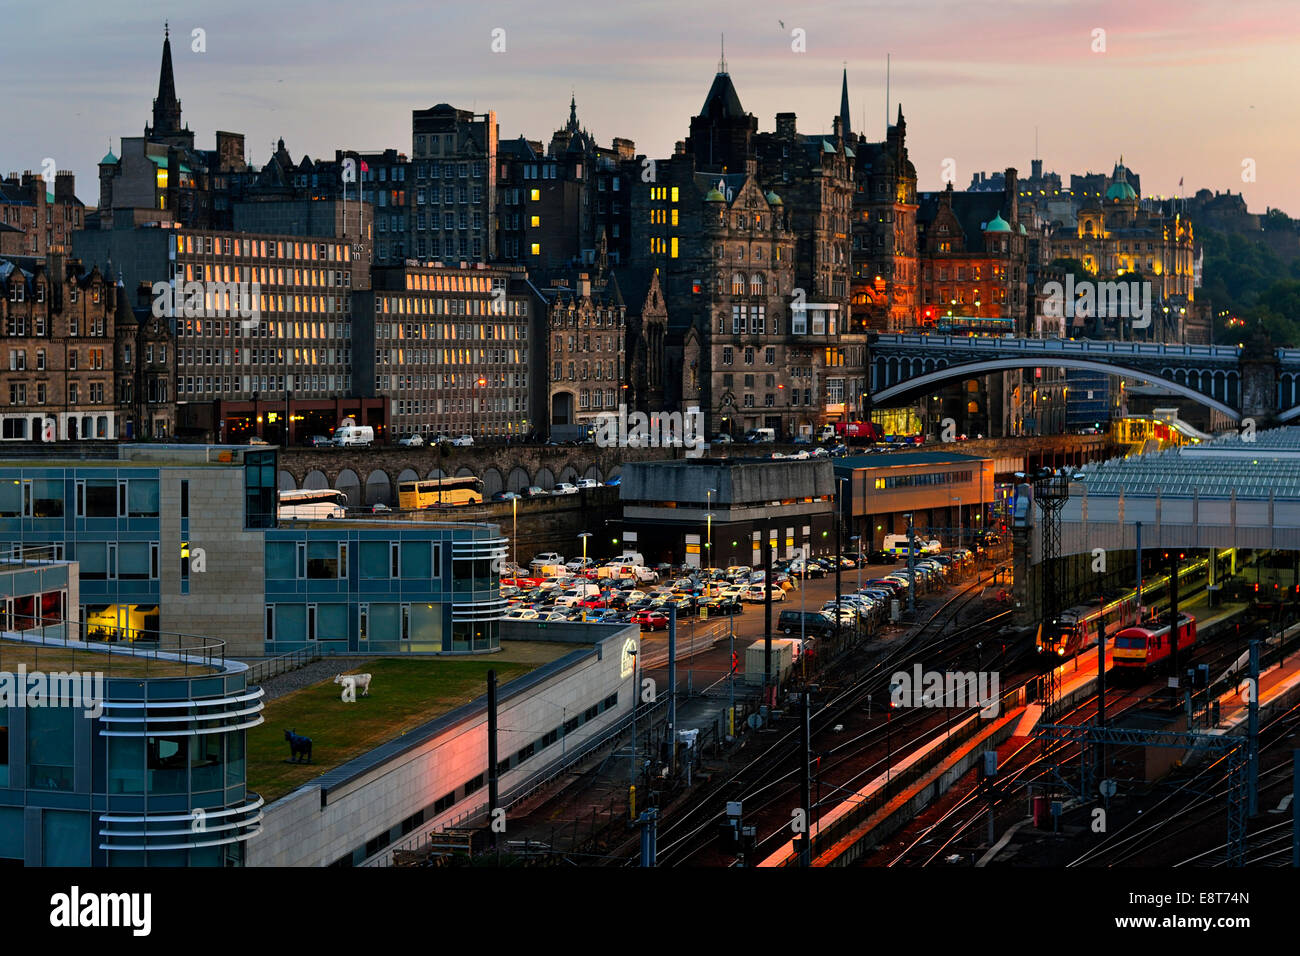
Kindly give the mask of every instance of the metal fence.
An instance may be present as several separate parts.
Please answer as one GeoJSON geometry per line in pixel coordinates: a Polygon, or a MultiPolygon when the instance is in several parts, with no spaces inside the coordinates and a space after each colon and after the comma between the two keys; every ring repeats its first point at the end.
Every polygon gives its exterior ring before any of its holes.
{"type": "Polygon", "coordinates": [[[322,658],[319,647],[310,647],[288,652],[250,664],[246,682],[250,686],[260,683],[276,675],[297,669],[322,658]]]}
{"type": "Polygon", "coordinates": [[[190,676],[222,669],[225,664],[226,643],[219,639],[195,635],[118,627],[106,628],[83,621],[68,621],[43,618],[19,619],[16,615],[2,635],[9,639],[0,643],[0,667],[7,657],[25,664],[31,669],[92,670],[110,677],[161,677],[190,676]]]}

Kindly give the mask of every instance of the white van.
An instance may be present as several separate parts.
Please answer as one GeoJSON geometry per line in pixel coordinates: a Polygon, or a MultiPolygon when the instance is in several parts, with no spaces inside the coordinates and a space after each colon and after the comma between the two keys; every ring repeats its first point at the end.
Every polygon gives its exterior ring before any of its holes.
{"type": "MultiPolygon", "coordinates": [[[[898,557],[907,557],[909,547],[907,534],[895,534],[884,537],[882,549],[898,557]]],[[[915,537],[916,551],[918,556],[922,554],[936,553],[943,549],[940,542],[936,539],[927,540],[919,535],[915,537]]]]}
{"type": "Polygon", "coordinates": [[[746,434],[746,440],[751,443],[775,443],[776,439],[775,430],[772,428],[755,428],[749,430],[746,434]]]}
{"type": "Polygon", "coordinates": [[[374,436],[373,427],[369,426],[343,425],[337,428],[333,437],[333,444],[338,447],[349,446],[361,446],[368,447],[374,442],[374,436]]]}

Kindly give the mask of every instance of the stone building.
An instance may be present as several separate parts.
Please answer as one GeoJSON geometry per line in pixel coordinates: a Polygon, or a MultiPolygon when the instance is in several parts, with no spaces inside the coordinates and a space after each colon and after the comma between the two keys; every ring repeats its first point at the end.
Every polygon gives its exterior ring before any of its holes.
{"type": "Polygon", "coordinates": [[[855,161],[852,218],[852,312],[851,329],[897,332],[912,329],[916,323],[920,272],[917,242],[917,174],[906,149],[906,124],[900,104],[896,123],[887,127],[885,142],[869,142],[861,135],[851,141],[855,161]]]}
{"type": "Polygon", "coordinates": [[[845,414],[862,375],[862,365],[847,366],[843,339],[846,317],[835,298],[838,266],[836,242],[826,242],[827,215],[848,216],[843,204],[847,154],[841,141],[811,155],[791,123],[763,142],[774,174],[789,173],[793,191],[810,207],[794,213],[781,193],[782,182],[762,183],[757,142],[757,119],[744,111],[724,63],[691,127],[691,134],[667,160],[644,160],[645,181],[634,183],[632,221],[634,254],[659,274],[669,320],[665,359],[664,409],[701,407],[708,431],[740,436],[752,428],[773,428],[783,437],[811,432],[817,425],[845,414]],[[805,242],[805,286],[799,285],[796,243],[805,242]],[[811,296],[808,289],[826,286],[826,298],[811,296]]]}
{"type": "Polygon", "coordinates": [[[602,269],[593,275],[585,272],[576,275],[572,281],[558,280],[542,292],[547,300],[549,334],[548,423],[552,437],[577,438],[571,426],[591,426],[602,412],[617,410],[619,404],[627,404],[627,309],[616,277],[606,275],[602,269]]]}
{"type": "Polygon", "coordinates": [[[493,261],[497,258],[496,235],[498,156],[498,128],[495,111],[479,114],[442,104],[412,113],[412,160],[415,197],[415,216],[408,216],[407,254],[421,260],[440,260],[449,264],[464,261],[493,261]],[[421,194],[428,201],[422,205],[419,201],[421,194]]]}
{"type": "Polygon", "coordinates": [[[42,259],[16,258],[0,259],[0,324],[4,342],[0,359],[0,441],[118,439],[119,427],[114,388],[116,287],[96,266],[86,271],[81,262],[53,253],[42,259]]]}
{"type": "Polygon", "coordinates": [[[43,257],[50,253],[66,253],[71,250],[71,231],[85,227],[86,205],[75,196],[75,176],[69,171],[56,171],[51,193],[50,186],[41,176],[28,171],[21,176],[12,172],[0,185],[0,255],[43,257]]]}
{"type": "Polygon", "coordinates": [[[577,119],[576,101],[571,99],[567,123],[553,134],[548,146],[522,137],[499,144],[498,253],[501,259],[525,265],[533,278],[544,283],[562,277],[574,269],[594,266],[603,246],[609,265],[616,268],[628,261],[631,172],[628,165],[634,157],[634,144],[630,140],[615,138],[611,147],[601,147],[577,119]]]}

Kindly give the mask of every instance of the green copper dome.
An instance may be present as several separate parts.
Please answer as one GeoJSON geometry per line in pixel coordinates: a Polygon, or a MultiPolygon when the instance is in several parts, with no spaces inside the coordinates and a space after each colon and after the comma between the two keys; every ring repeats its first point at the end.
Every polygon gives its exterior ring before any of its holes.
{"type": "Polygon", "coordinates": [[[773,191],[769,191],[766,195],[765,198],[769,205],[783,205],[783,201],[780,196],[773,191]]]}
{"type": "Polygon", "coordinates": [[[1121,181],[1113,183],[1106,193],[1106,199],[1123,201],[1136,199],[1136,191],[1125,181],[1121,181]]]}
{"type": "Polygon", "coordinates": [[[101,160],[99,164],[101,165],[108,164],[115,164],[118,162],[118,158],[110,150],[101,160]]]}
{"type": "Polygon", "coordinates": [[[998,214],[984,226],[984,231],[989,232],[1011,232],[1011,226],[998,214]]]}
{"type": "Polygon", "coordinates": [[[725,202],[726,200],[724,195],[715,187],[708,192],[705,197],[705,202],[725,202]]]}

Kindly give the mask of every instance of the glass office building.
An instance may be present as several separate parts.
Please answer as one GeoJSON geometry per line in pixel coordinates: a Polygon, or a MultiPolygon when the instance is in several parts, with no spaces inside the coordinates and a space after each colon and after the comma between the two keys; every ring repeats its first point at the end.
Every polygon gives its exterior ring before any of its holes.
{"type": "Polygon", "coordinates": [[[498,649],[497,621],[505,609],[492,563],[506,554],[506,542],[495,525],[466,522],[400,521],[369,517],[326,521],[280,521],[277,517],[277,450],[242,446],[119,446],[93,450],[90,460],[60,461],[58,448],[39,449],[32,459],[0,463],[0,557],[37,556],[79,563],[78,621],[84,621],[88,639],[115,642],[154,641],[159,633],[221,634],[233,656],[257,657],[319,644],[322,653],[471,653],[498,649]]]}

